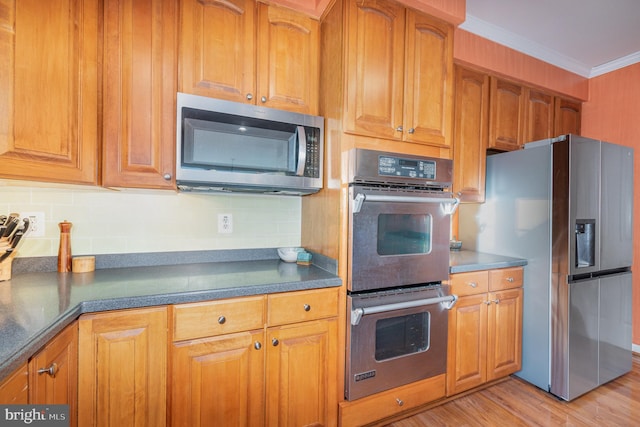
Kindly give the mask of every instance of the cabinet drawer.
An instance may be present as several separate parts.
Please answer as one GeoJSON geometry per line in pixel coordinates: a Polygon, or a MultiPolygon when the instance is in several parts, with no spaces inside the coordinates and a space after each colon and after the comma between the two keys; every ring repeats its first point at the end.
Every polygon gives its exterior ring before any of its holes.
{"type": "Polygon", "coordinates": [[[264,296],[242,298],[175,305],[174,310],[173,325],[174,341],[198,338],[262,328],[264,327],[265,300],[264,296]]]}
{"type": "Polygon", "coordinates": [[[515,268],[508,268],[492,270],[489,271],[489,290],[493,291],[523,287],[523,267],[517,267],[515,268]]]}
{"type": "Polygon", "coordinates": [[[471,295],[481,293],[486,293],[488,290],[488,272],[486,271],[478,271],[452,274],[450,277],[451,293],[460,296],[471,295]]]}
{"type": "Polygon", "coordinates": [[[274,326],[305,321],[337,316],[338,308],[338,288],[325,289],[287,293],[273,294],[268,296],[268,318],[267,322],[268,326],[274,326]]]}

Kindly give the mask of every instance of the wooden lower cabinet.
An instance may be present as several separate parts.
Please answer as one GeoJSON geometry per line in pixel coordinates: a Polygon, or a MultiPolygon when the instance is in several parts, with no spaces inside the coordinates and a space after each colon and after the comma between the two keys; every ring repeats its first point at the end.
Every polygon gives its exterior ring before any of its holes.
{"type": "Polygon", "coordinates": [[[171,397],[170,418],[173,426],[233,425],[238,426],[295,426],[312,425],[335,426],[337,422],[337,288],[268,295],[268,297],[248,297],[173,306],[173,342],[171,348],[171,397]]]}
{"type": "Polygon", "coordinates": [[[451,396],[478,386],[490,381],[507,376],[521,369],[522,355],[521,349],[522,339],[522,305],[523,301],[522,276],[523,272],[521,267],[486,271],[452,274],[451,279],[452,293],[459,296],[457,303],[449,313],[449,326],[447,372],[447,395],[451,396]]]}
{"type": "Polygon", "coordinates": [[[161,427],[166,425],[167,321],[167,307],[152,307],[140,309],[123,310],[83,315],[79,321],[79,359],[78,426],[109,426],[120,427],[129,425],[161,427]]]}
{"type": "Polygon", "coordinates": [[[29,404],[69,404],[69,426],[78,426],[77,419],[78,360],[78,324],[75,322],[68,326],[53,339],[29,361],[29,404]]]}
{"type": "Polygon", "coordinates": [[[0,383],[0,404],[28,404],[28,366],[26,362],[18,368],[0,383]]]}

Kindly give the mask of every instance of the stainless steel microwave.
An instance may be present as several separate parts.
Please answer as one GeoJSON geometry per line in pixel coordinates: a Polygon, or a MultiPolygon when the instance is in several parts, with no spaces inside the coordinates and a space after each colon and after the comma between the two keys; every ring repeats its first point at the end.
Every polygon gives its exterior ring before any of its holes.
{"type": "Polygon", "coordinates": [[[182,93],[177,93],[177,124],[176,179],[180,191],[249,192],[283,195],[303,195],[315,193],[323,187],[323,176],[324,119],[320,117],[182,93]]]}

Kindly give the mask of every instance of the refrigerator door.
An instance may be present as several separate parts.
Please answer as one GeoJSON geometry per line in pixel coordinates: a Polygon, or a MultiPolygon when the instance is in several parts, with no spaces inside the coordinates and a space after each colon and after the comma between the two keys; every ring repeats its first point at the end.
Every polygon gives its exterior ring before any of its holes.
{"type": "MultiPolygon", "coordinates": [[[[569,221],[567,230],[569,239],[569,275],[597,272],[600,268],[600,252],[599,248],[601,231],[600,204],[601,163],[600,158],[600,141],[570,135],[569,140],[569,221]]],[[[556,170],[561,170],[562,165],[554,165],[556,170]]],[[[553,151],[560,147],[558,144],[553,151]]]]}
{"type": "Polygon", "coordinates": [[[632,266],[633,186],[633,150],[623,146],[602,142],[601,149],[602,156],[601,165],[602,189],[601,193],[600,254],[600,270],[606,270],[632,266]]]}
{"type": "Polygon", "coordinates": [[[599,338],[599,384],[603,384],[632,370],[632,305],[630,296],[632,292],[632,273],[627,273],[605,276],[600,279],[600,309],[599,338]]]}

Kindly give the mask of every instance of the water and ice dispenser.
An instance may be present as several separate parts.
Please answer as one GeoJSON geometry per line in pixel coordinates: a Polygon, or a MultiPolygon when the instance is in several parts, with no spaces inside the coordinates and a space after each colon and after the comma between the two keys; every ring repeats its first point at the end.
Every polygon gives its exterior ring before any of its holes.
{"type": "Polygon", "coordinates": [[[575,267],[580,268],[594,266],[595,264],[595,220],[591,219],[577,219],[575,225],[575,267]]]}

